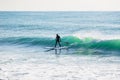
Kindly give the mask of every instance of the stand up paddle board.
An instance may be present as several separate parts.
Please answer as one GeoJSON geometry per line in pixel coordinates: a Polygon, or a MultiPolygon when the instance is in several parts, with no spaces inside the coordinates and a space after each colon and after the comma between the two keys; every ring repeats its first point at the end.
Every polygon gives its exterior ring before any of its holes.
{"type": "Polygon", "coordinates": [[[64,49],[68,49],[68,47],[66,46],[62,47],[45,47],[46,50],[47,48],[46,52],[53,50],[59,50],[64,49]]]}

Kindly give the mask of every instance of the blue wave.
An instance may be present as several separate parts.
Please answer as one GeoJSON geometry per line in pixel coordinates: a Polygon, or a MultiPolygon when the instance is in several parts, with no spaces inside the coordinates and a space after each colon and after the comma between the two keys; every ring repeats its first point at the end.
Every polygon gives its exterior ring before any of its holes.
{"type": "MultiPolygon", "coordinates": [[[[119,39],[113,40],[96,40],[91,38],[79,39],[78,37],[72,36],[65,36],[67,37],[63,37],[61,42],[62,46],[70,46],[72,48],[84,48],[89,49],[87,48],[92,49],[106,50],[111,51],[120,51],[120,41],[119,39]]],[[[55,42],[55,39],[51,38],[43,37],[10,37],[6,38],[0,38],[0,43],[3,44],[12,44],[23,45],[38,46],[54,46],[55,42]]]]}

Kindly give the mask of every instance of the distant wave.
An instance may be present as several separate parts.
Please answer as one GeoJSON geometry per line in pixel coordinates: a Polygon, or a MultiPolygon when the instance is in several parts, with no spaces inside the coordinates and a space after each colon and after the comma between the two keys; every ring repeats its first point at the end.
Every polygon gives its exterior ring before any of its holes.
{"type": "MultiPolygon", "coordinates": [[[[106,50],[111,51],[120,51],[120,39],[110,40],[96,40],[91,38],[79,39],[78,37],[72,36],[65,36],[67,37],[63,37],[61,42],[62,46],[69,46],[74,49],[75,48],[85,48],[89,49],[87,48],[92,49],[106,50]]],[[[54,46],[55,42],[55,39],[51,38],[43,37],[9,37],[7,38],[0,38],[0,44],[10,44],[23,45],[38,46],[54,46]]]]}

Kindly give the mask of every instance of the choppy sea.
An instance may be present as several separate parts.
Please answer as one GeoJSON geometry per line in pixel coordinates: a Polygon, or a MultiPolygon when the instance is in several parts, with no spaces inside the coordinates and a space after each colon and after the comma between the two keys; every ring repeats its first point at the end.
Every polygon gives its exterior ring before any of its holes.
{"type": "Polygon", "coordinates": [[[88,12],[90,11],[82,12],[68,12],[61,11],[59,12],[38,12],[29,12],[1,11],[0,14],[0,80],[119,80],[120,78],[120,12],[88,12]],[[55,38],[56,34],[59,34],[61,38],[61,45],[64,46],[69,47],[69,50],[63,49],[60,52],[58,49],[57,53],[53,50],[46,52],[46,48],[44,47],[54,47],[55,43],[55,38]]]}

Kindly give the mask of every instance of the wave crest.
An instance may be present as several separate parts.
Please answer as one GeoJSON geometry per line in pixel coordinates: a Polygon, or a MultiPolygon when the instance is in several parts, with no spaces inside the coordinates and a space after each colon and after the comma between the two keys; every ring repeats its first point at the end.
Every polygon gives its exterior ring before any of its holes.
{"type": "MultiPolygon", "coordinates": [[[[94,49],[109,50],[109,51],[111,50],[116,51],[120,51],[120,39],[110,40],[98,40],[90,38],[81,39],[77,37],[73,36],[65,36],[67,37],[63,37],[61,42],[62,46],[70,46],[72,48],[85,48],[89,49],[87,48],[94,49]]],[[[55,39],[51,38],[43,37],[35,37],[37,38],[33,37],[10,37],[8,38],[1,38],[0,41],[1,44],[8,44],[6,43],[11,44],[25,45],[38,46],[54,46],[55,42],[55,39]]]]}

